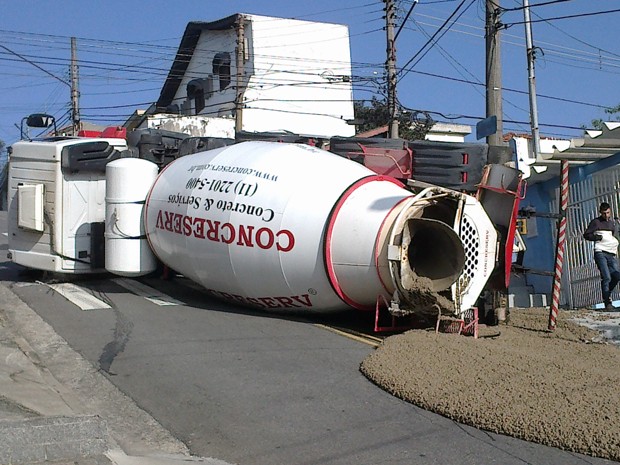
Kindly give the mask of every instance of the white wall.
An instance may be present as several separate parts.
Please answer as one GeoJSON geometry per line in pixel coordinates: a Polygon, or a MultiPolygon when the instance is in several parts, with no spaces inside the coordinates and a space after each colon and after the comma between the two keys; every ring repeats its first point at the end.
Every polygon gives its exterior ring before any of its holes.
{"type": "Polygon", "coordinates": [[[448,123],[436,122],[426,136],[424,140],[434,141],[463,143],[465,140],[465,136],[471,134],[471,127],[467,125],[454,124],[448,123]]]}
{"type": "Polygon", "coordinates": [[[285,131],[329,137],[334,135],[351,136],[355,133],[354,126],[346,124],[346,120],[353,118],[352,86],[350,82],[343,82],[342,76],[351,77],[351,66],[348,27],[340,25],[255,16],[251,16],[252,20],[249,35],[252,51],[254,73],[250,79],[245,93],[246,107],[243,115],[244,129],[255,131],[285,131]]]}
{"type": "Polygon", "coordinates": [[[183,116],[168,114],[149,115],[146,120],[146,128],[159,129],[183,133],[193,136],[203,136],[235,139],[235,124],[234,120],[230,118],[226,118],[199,116],[183,116]]]}
{"type": "MultiPolygon", "coordinates": [[[[345,121],[354,118],[351,82],[343,82],[342,76],[351,77],[351,68],[348,28],[346,26],[250,15],[246,15],[249,21],[245,29],[248,47],[247,60],[245,64],[247,87],[244,96],[245,104],[242,120],[242,129],[249,132],[282,131],[325,137],[354,135],[356,129],[345,121]]],[[[231,85],[223,91],[217,91],[205,101],[206,107],[200,114],[211,116],[224,116],[233,117],[236,79],[236,31],[231,29],[223,31],[206,31],[202,33],[173,102],[180,106],[187,97],[186,85],[193,79],[206,77],[212,74],[212,62],[216,52],[229,52],[231,57],[231,85]]],[[[219,88],[216,81],[215,89],[219,88]]]]}
{"type": "MultiPolygon", "coordinates": [[[[516,160],[516,168],[520,170],[524,175],[524,179],[530,178],[532,166],[546,158],[543,156],[553,154],[555,150],[566,150],[570,145],[570,140],[548,139],[540,139],[540,148],[541,152],[536,156],[533,149],[533,144],[530,137],[515,136],[509,142],[515,154],[516,160]]],[[[538,172],[548,169],[545,167],[538,172]]]]}
{"type": "MultiPolygon", "coordinates": [[[[231,111],[234,107],[235,91],[235,52],[237,36],[234,29],[220,31],[209,31],[203,32],[198,41],[196,47],[185,74],[172,102],[180,106],[187,97],[187,85],[192,79],[206,78],[212,74],[213,68],[213,58],[217,52],[230,52],[232,77],[231,84],[223,91],[216,91],[211,97],[206,99],[206,106],[200,113],[209,116],[231,116],[231,111]]],[[[214,82],[215,89],[219,89],[219,84],[214,82]]]]}

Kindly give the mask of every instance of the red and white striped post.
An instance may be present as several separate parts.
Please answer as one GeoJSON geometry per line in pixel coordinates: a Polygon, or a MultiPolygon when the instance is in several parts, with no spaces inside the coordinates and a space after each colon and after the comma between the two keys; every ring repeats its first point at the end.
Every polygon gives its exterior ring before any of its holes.
{"type": "Polygon", "coordinates": [[[566,160],[561,160],[561,167],[560,192],[560,217],[558,226],[555,267],[552,295],[548,327],[549,330],[554,330],[556,326],[560,297],[562,271],[566,238],[567,212],[569,196],[569,162],[566,160]]]}

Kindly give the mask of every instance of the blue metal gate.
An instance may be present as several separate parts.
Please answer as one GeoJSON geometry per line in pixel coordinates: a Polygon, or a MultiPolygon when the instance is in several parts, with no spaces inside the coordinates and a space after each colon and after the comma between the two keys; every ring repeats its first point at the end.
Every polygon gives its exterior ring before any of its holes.
{"type": "MultiPolygon", "coordinates": [[[[603,302],[600,287],[600,275],[593,259],[593,243],[583,239],[582,235],[589,222],[598,215],[598,209],[601,202],[608,202],[611,206],[613,216],[617,219],[620,209],[620,166],[616,166],[591,174],[586,178],[570,184],[567,220],[566,247],[562,280],[562,288],[561,305],[571,308],[587,307],[603,302]]],[[[550,211],[558,212],[559,187],[554,199],[550,204],[550,211]]],[[[620,300],[620,293],[617,288],[612,295],[613,300],[620,300]]],[[[557,231],[554,231],[554,244],[557,239],[557,231]]]]}

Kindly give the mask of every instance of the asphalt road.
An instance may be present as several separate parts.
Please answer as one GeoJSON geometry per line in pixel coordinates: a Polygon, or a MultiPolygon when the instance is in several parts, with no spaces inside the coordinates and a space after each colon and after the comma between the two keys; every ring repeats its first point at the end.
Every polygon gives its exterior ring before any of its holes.
{"type": "MultiPolygon", "coordinates": [[[[108,276],[80,279],[74,283],[110,306],[83,311],[49,286],[57,282],[49,277],[24,272],[11,264],[0,264],[0,280],[14,282],[13,290],[79,353],[108,377],[116,386],[190,448],[193,454],[245,465],[304,464],[493,464],[603,464],[608,462],[466,427],[394,398],[369,382],[358,370],[360,362],[374,349],[369,345],[326,330],[316,324],[323,323],[356,326],[371,323],[352,310],[327,318],[317,316],[272,314],[244,309],[215,301],[180,279],[165,281],[154,277],[141,282],[183,303],[152,301],[126,288],[127,281],[114,281],[108,276]]],[[[473,392],[470,402],[484,402],[484,392],[473,392]]],[[[6,250],[6,236],[2,236],[1,250],[6,250]]],[[[410,356],[428,356],[433,354],[414,353],[410,356]]]]}

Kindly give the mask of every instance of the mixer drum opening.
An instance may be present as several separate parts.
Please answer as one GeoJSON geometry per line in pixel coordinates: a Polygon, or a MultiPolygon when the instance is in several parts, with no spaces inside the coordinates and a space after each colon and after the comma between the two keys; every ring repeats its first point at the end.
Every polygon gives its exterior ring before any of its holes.
{"type": "Polygon", "coordinates": [[[455,282],[462,272],[465,261],[465,255],[462,243],[455,231],[446,224],[436,220],[417,218],[410,218],[406,223],[404,233],[405,240],[402,247],[406,250],[407,260],[412,272],[419,276],[430,280],[433,291],[439,291],[447,289],[455,282]]]}

